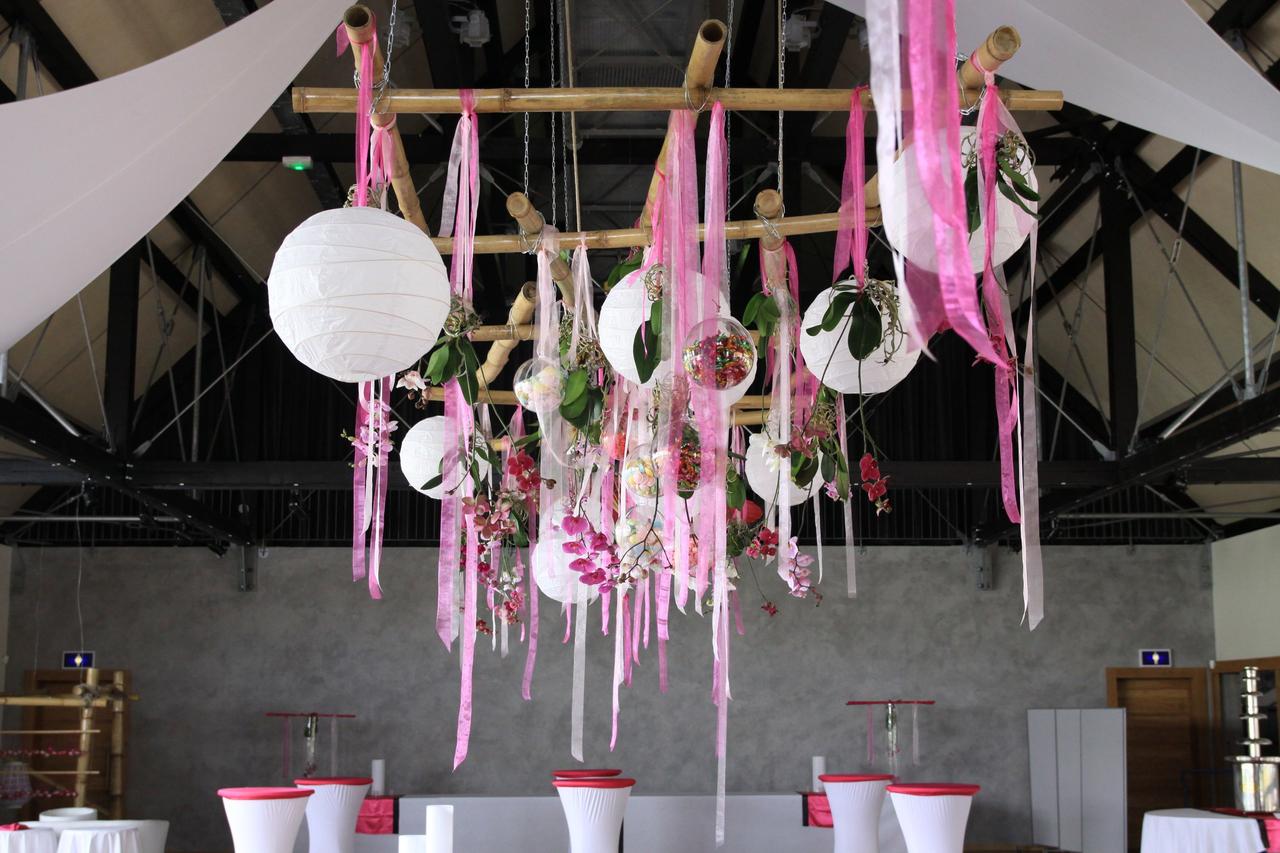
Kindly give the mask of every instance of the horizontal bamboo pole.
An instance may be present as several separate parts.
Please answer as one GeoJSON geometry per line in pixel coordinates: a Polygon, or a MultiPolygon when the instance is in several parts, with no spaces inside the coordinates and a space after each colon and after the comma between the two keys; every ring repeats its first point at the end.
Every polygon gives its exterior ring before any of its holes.
{"type": "MultiPolygon", "coordinates": [[[[81,734],[81,729],[77,728],[75,729],[55,729],[51,730],[29,729],[0,730],[0,735],[60,735],[81,734]]],[[[101,733],[101,730],[91,728],[90,733],[95,734],[101,733]]]]}
{"type": "MultiPolygon", "coordinates": [[[[756,412],[767,411],[771,398],[767,395],[746,395],[736,402],[731,407],[735,414],[741,413],[754,416],[756,412]]],[[[493,389],[482,389],[478,399],[480,403],[502,406],[513,406],[517,404],[517,400],[513,391],[493,389]]],[[[444,400],[444,388],[432,387],[426,391],[427,400],[438,401],[444,400]]],[[[759,422],[764,423],[762,418],[759,422]]]]}
{"type": "MultiPolygon", "coordinates": [[[[0,696],[0,706],[25,707],[82,707],[86,704],[84,700],[78,697],[68,696],[47,697],[35,696],[0,696]]],[[[104,697],[100,697],[89,701],[89,705],[95,708],[104,708],[109,706],[110,700],[104,697]]],[[[79,728],[75,731],[79,733],[79,728]]]]}
{"type": "MultiPolygon", "coordinates": [[[[379,108],[370,118],[371,123],[379,127],[390,127],[389,133],[393,148],[393,162],[389,179],[403,217],[426,233],[430,231],[420,204],[399,130],[395,125],[395,114],[379,108]]],[[[356,46],[367,44],[374,39],[376,32],[373,14],[366,6],[357,4],[350,7],[344,13],[343,24],[352,45],[352,56],[358,71],[360,60],[360,52],[356,46]]],[[[384,60],[382,50],[379,45],[374,53],[373,84],[376,88],[382,77],[384,60]]]]}
{"type": "MultiPolygon", "coordinates": [[[[582,240],[588,249],[647,247],[653,238],[649,228],[636,228],[561,233],[559,237],[562,246],[575,246],[582,240]]],[[[782,236],[835,232],[840,228],[840,218],[838,212],[779,218],[770,224],[782,236]]],[[[475,238],[475,254],[524,253],[528,244],[517,235],[482,235],[475,238]]],[[[757,239],[770,232],[758,219],[727,222],[725,228],[727,240],[757,239]]],[[[448,255],[453,251],[453,238],[433,237],[432,241],[441,254],[448,255]]],[[[870,227],[881,223],[880,208],[867,209],[867,222],[870,227]]],[[[704,239],[705,225],[698,226],[698,240],[704,239]]]]}
{"type": "MultiPolygon", "coordinates": [[[[710,106],[718,101],[728,110],[753,111],[847,112],[851,93],[845,89],[800,89],[712,88],[704,104],[690,104],[684,87],[592,87],[582,88],[475,89],[476,113],[666,111],[710,106]]],[[[379,113],[458,114],[463,110],[458,89],[401,89],[384,93],[377,105],[379,113]]],[[[354,113],[357,95],[348,87],[295,87],[292,91],[293,106],[297,113],[354,113]]],[[[1062,109],[1063,93],[1057,90],[1001,89],[1000,98],[1010,111],[1041,111],[1062,109]]],[[[863,92],[863,108],[875,109],[870,94],[863,92]]],[[[961,96],[971,102],[979,92],[967,89],[961,96]]],[[[909,106],[909,94],[904,92],[904,105],[909,106]]]]}

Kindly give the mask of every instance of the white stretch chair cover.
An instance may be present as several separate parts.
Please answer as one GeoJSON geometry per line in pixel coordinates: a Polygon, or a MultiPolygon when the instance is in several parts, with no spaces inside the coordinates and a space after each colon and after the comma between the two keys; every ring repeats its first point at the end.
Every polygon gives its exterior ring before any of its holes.
{"type": "Polygon", "coordinates": [[[23,831],[0,831],[0,853],[55,853],[58,845],[57,835],[51,829],[30,829],[23,831]]]}
{"type": "Polygon", "coordinates": [[[971,785],[925,784],[889,785],[888,790],[906,842],[908,853],[963,853],[965,830],[973,796],[980,789],[971,785]]]}
{"type": "Polygon", "coordinates": [[[328,778],[296,779],[295,783],[298,787],[314,791],[306,800],[305,812],[308,829],[310,853],[352,853],[355,841],[355,828],[361,806],[371,787],[372,779],[366,777],[328,778]]]}
{"type": "Polygon", "coordinates": [[[571,853],[618,853],[621,827],[634,780],[617,778],[599,779],[559,780],[554,781],[565,813],[570,837],[571,853]]]}
{"type": "Polygon", "coordinates": [[[29,828],[51,831],[58,838],[63,831],[76,830],[96,830],[128,828],[137,830],[139,843],[140,853],[165,853],[169,822],[162,820],[121,820],[48,821],[43,820],[24,822],[29,828]]]}
{"type": "Polygon", "coordinates": [[[117,828],[113,829],[76,829],[62,831],[58,842],[57,853],[140,853],[138,830],[131,828],[117,828]]]}
{"type": "Polygon", "coordinates": [[[292,792],[291,796],[239,798],[221,793],[236,853],[291,853],[305,813],[310,792],[293,789],[274,789],[292,792]]]}
{"type": "Polygon", "coordinates": [[[895,778],[891,775],[865,775],[855,776],[835,774],[821,774],[818,779],[824,784],[833,820],[834,838],[834,853],[879,853],[879,826],[886,788],[895,778]]]}

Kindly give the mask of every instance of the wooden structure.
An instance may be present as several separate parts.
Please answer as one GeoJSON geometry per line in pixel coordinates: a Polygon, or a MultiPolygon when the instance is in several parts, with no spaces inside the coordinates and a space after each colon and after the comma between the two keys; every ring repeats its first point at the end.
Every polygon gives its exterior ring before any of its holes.
{"type": "Polygon", "coordinates": [[[31,778],[59,788],[67,777],[74,779],[74,806],[94,806],[101,813],[114,819],[123,818],[125,811],[126,700],[137,698],[127,694],[127,672],[120,670],[109,672],[110,682],[102,683],[102,672],[95,667],[81,670],[27,672],[25,695],[0,696],[0,705],[25,709],[23,727],[19,729],[0,729],[0,735],[18,735],[23,737],[23,751],[38,754],[44,738],[75,737],[76,751],[73,769],[61,766],[71,756],[50,758],[55,767],[31,768],[31,778]],[[106,797],[106,803],[90,800],[90,781],[105,776],[105,785],[97,786],[106,797]],[[62,694],[42,693],[53,686],[72,683],[71,693],[62,694]],[[94,769],[95,754],[100,754],[99,765],[105,764],[105,769],[94,769]],[[97,736],[109,731],[109,737],[105,742],[97,736]]]}

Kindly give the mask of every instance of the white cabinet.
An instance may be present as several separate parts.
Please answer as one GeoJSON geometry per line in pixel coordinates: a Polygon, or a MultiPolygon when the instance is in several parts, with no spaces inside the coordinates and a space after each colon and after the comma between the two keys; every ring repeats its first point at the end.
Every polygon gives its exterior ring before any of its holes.
{"type": "Polygon", "coordinates": [[[1077,853],[1124,853],[1126,846],[1126,756],[1124,708],[1028,710],[1028,720],[1033,842],[1077,853]]]}

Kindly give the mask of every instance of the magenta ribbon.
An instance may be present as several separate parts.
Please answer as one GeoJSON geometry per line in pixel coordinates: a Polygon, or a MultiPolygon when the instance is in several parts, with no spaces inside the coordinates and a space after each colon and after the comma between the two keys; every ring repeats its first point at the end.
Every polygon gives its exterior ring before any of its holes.
{"type": "Polygon", "coordinates": [[[842,181],[840,209],[840,228],[837,232],[832,281],[837,282],[846,268],[852,267],[854,277],[860,286],[865,284],[868,235],[865,206],[865,115],[862,104],[862,95],[869,87],[859,85],[851,94],[850,113],[846,129],[846,157],[842,181]]]}
{"type": "Polygon", "coordinates": [[[395,162],[395,143],[391,131],[396,125],[396,115],[392,114],[390,122],[385,125],[379,125],[371,122],[372,131],[370,142],[370,181],[372,186],[383,188],[381,199],[382,209],[386,209],[388,199],[387,186],[390,182],[395,162]]]}
{"type": "MultiPolygon", "coordinates": [[[[975,350],[979,357],[995,364],[1002,360],[994,348],[982,320],[968,248],[967,208],[964,200],[962,165],[958,149],[960,132],[957,87],[955,79],[955,0],[907,0],[909,65],[911,81],[913,132],[913,148],[922,187],[929,203],[937,259],[939,288],[946,317],[951,327],[975,350]]],[[[914,304],[918,299],[914,289],[910,294],[914,304]]]]}
{"type": "Polygon", "coordinates": [[[1001,470],[1001,494],[1006,514],[1011,522],[1019,522],[1018,492],[1013,446],[1018,423],[1016,373],[1016,355],[1010,351],[1006,329],[1008,322],[1004,312],[1004,293],[993,267],[992,255],[997,225],[997,194],[996,185],[998,168],[995,147],[1001,132],[998,106],[1000,102],[993,74],[984,70],[987,87],[979,118],[979,168],[983,182],[984,266],[983,291],[990,345],[999,358],[994,362],[995,397],[998,431],[997,441],[1001,470]]]}

